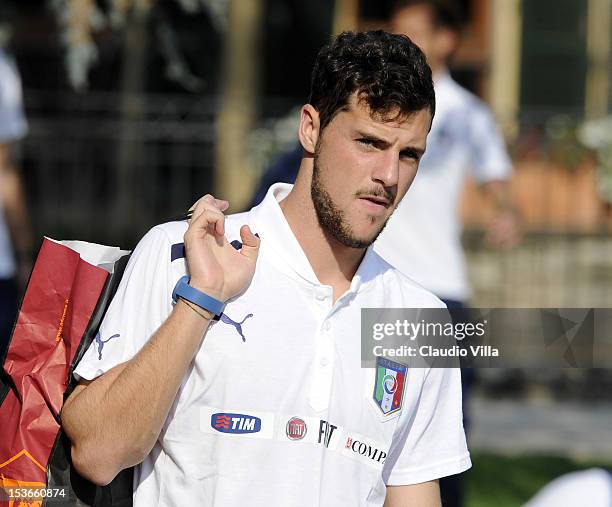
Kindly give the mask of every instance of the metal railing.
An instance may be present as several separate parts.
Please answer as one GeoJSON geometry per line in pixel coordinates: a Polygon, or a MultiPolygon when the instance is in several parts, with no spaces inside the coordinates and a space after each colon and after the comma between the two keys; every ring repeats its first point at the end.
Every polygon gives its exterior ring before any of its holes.
{"type": "Polygon", "coordinates": [[[201,195],[212,190],[214,179],[215,103],[209,98],[188,99],[183,96],[144,96],[122,97],[114,94],[60,95],[26,92],[26,100],[30,131],[21,148],[21,164],[25,177],[30,210],[37,235],[47,235],[131,246],[151,226],[183,212],[201,195]]]}

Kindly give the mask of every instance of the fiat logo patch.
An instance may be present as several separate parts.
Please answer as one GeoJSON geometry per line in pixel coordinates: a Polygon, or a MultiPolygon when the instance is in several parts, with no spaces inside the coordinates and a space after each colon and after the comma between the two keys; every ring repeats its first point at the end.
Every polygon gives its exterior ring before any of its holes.
{"type": "Polygon", "coordinates": [[[287,422],[286,429],[286,433],[287,437],[291,440],[300,440],[304,438],[307,431],[307,427],[305,421],[302,419],[297,417],[293,417],[287,422]]]}

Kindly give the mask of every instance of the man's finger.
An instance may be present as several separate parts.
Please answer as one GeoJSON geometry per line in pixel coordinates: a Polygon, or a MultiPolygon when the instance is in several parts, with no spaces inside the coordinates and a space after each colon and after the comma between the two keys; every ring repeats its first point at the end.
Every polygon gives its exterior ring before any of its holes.
{"type": "Polygon", "coordinates": [[[215,198],[215,206],[221,211],[226,211],[229,207],[229,201],[215,198]]]}
{"type": "MultiPolygon", "coordinates": [[[[212,195],[208,194],[197,201],[193,210],[192,216],[188,223],[190,223],[198,219],[198,218],[204,211],[208,209],[214,211],[216,211],[220,213],[226,209],[230,204],[226,201],[215,199],[212,195]]],[[[224,228],[222,233],[224,235],[224,228]]]]}
{"type": "Polygon", "coordinates": [[[250,229],[248,225],[243,225],[240,230],[240,235],[242,240],[242,244],[241,253],[249,259],[256,260],[258,255],[260,244],[261,243],[260,238],[254,235],[250,229]]]}
{"type": "Polygon", "coordinates": [[[189,209],[188,211],[194,211],[199,203],[203,200],[212,204],[217,208],[222,211],[227,210],[229,206],[229,202],[225,200],[215,198],[215,197],[210,194],[206,194],[206,195],[197,200],[189,209]]]}
{"type": "Polygon", "coordinates": [[[224,221],[225,223],[225,215],[220,211],[217,208],[204,208],[198,215],[198,207],[194,212],[194,217],[193,217],[186,234],[198,234],[204,231],[216,236],[223,236],[225,233],[224,221]]]}
{"type": "Polygon", "coordinates": [[[198,218],[207,207],[207,204],[212,196],[211,197],[209,193],[196,201],[189,211],[192,212],[191,217],[188,221],[189,225],[193,222],[198,219],[198,218]]]}

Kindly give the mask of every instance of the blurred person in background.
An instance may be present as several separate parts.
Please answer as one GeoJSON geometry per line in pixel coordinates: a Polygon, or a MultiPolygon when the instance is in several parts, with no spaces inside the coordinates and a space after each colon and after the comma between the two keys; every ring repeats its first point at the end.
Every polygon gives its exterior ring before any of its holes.
{"type": "Polygon", "coordinates": [[[524,507],[573,507],[587,505],[591,507],[612,507],[612,470],[608,469],[593,468],[591,469],[568,473],[557,478],[540,490],[524,507]]]}
{"type": "MultiPolygon", "coordinates": [[[[467,175],[471,173],[492,202],[495,210],[487,235],[488,243],[498,247],[507,248],[515,245],[519,239],[517,217],[511,202],[508,181],[512,172],[512,165],[502,137],[487,106],[474,95],[455,82],[450,74],[448,65],[460,41],[462,18],[453,2],[440,0],[398,0],[393,4],[387,27],[387,31],[407,35],[424,51],[433,74],[437,107],[425,154],[418,174],[408,194],[375,244],[376,251],[393,265],[442,299],[449,309],[461,310],[465,308],[470,295],[466,264],[461,242],[461,226],[459,212],[460,199],[467,175]]],[[[457,507],[463,504],[463,480],[461,476],[444,477],[440,484],[444,506],[457,507]]],[[[467,430],[468,419],[465,405],[473,375],[471,370],[462,369],[462,376],[465,425],[467,430]]]]}
{"type": "Polygon", "coordinates": [[[272,163],[269,168],[265,171],[260,180],[258,187],[253,196],[249,208],[253,207],[262,202],[269,188],[276,183],[294,183],[296,178],[303,155],[303,149],[299,141],[292,150],[280,154],[272,163]]]}
{"type": "Polygon", "coordinates": [[[17,309],[19,292],[25,288],[31,267],[31,250],[32,242],[23,189],[19,172],[13,157],[13,151],[17,142],[26,135],[27,125],[23,111],[21,81],[16,65],[7,53],[0,47],[0,356],[2,355],[9,339],[17,309]]]}
{"type": "Polygon", "coordinates": [[[493,203],[496,211],[488,232],[488,241],[499,247],[513,247],[518,241],[517,215],[511,201],[508,182],[512,172],[512,165],[502,137],[487,106],[475,96],[455,82],[449,73],[448,64],[460,41],[461,17],[452,3],[439,0],[398,0],[394,5],[388,24],[388,31],[407,35],[423,50],[432,69],[438,107],[419,174],[410,190],[410,198],[404,201],[376,243],[376,249],[382,256],[446,302],[449,307],[464,306],[470,295],[465,259],[461,244],[461,227],[459,213],[459,203],[465,179],[470,171],[493,203]]]}

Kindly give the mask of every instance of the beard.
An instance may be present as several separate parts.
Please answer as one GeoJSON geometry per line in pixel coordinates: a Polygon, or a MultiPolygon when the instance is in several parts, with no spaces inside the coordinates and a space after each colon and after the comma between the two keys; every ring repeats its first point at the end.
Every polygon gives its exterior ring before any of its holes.
{"type": "Polygon", "coordinates": [[[320,174],[319,157],[319,146],[317,142],[315,149],[313,164],[313,171],[311,187],[311,196],[318,221],[324,232],[345,247],[360,249],[368,248],[378,237],[385,227],[389,217],[385,221],[381,227],[371,237],[365,238],[361,238],[357,237],[345,215],[344,211],[338,208],[330,195],[325,188],[321,180],[320,174]]]}

